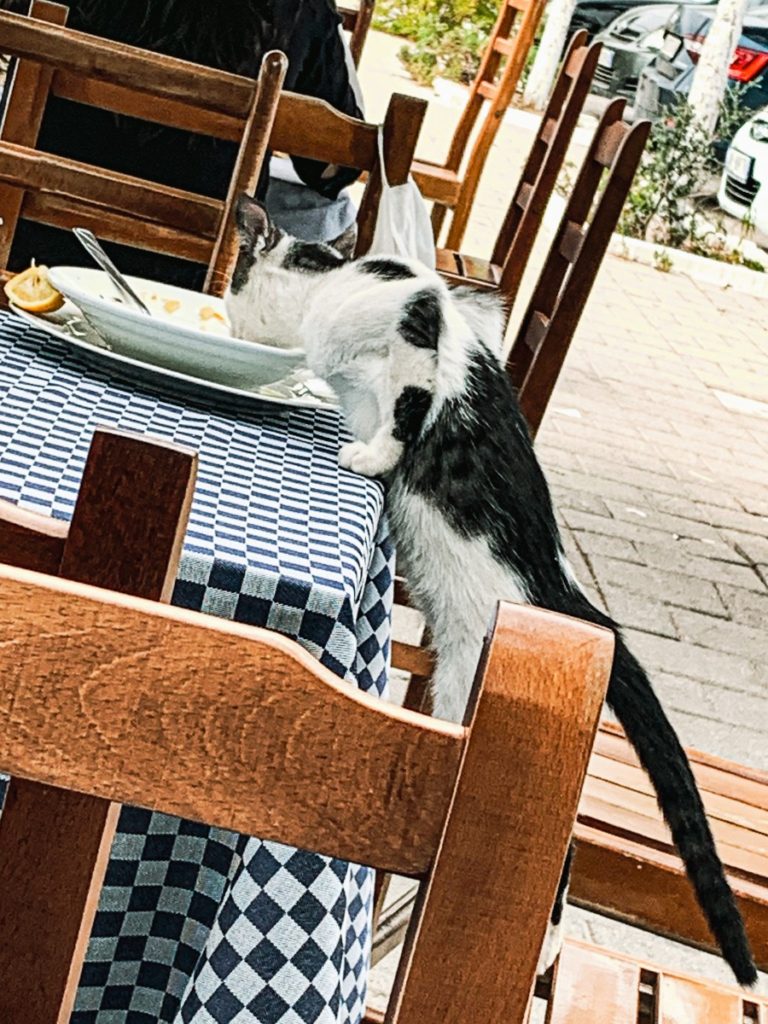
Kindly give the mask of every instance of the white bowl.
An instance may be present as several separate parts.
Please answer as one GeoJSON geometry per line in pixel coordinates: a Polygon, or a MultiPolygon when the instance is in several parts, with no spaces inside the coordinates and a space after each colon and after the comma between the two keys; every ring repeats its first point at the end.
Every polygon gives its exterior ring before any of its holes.
{"type": "Polygon", "coordinates": [[[251,388],[279,380],[306,361],[303,350],[278,348],[230,337],[223,299],[169,285],[132,277],[126,277],[134,290],[151,310],[151,316],[126,305],[106,274],[101,270],[70,267],[57,267],[49,270],[53,286],[80,308],[84,317],[117,353],[145,362],[211,381],[239,388],[251,388]]]}

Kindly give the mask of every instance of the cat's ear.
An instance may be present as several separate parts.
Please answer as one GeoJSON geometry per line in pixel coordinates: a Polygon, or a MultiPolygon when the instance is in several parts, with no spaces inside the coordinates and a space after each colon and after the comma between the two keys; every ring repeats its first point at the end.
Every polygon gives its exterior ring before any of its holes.
{"type": "Polygon", "coordinates": [[[243,247],[253,253],[266,252],[274,248],[282,237],[282,233],[278,227],[273,224],[265,207],[255,199],[244,193],[239,196],[236,204],[235,215],[237,225],[243,247]]]}

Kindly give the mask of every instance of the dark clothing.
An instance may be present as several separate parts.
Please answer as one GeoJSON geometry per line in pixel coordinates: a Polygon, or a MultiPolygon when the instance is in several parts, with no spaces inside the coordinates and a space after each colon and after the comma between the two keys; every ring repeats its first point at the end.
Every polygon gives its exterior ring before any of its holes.
{"type": "MultiPolygon", "coordinates": [[[[349,81],[342,42],[338,29],[340,19],[331,0],[191,0],[70,0],[69,27],[107,38],[255,78],[265,51],[280,48],[290,59],[284,88],[323,99],[350,116],[361,116],[349,81]]],[[[46,111],[39,146],[46,151],[193,192],[225,198],[238,148],[232,143],[199,136],[51,98],[46,111]]],[[[84,263],[83,252],[69,232],[21,221],[11,255],[12,268],[26,267],[33,257],[43,264],[84,263]]],[[[110,245],[114,259],[125,272],[198,288],[204,276],[204,269],[169,257],[110,245]]],[[[355,170],[341,169],[327,180],[321,178],[325,165],[297,158],[293,164],[304,183],[330,199],[358,177],[355,170]]],[[[0,7],[14,9],[21,5],[15,0],[0,0],[0,7]]],[[[263,198],[267,175],[263,175],[258,192],[263,198]]]]}

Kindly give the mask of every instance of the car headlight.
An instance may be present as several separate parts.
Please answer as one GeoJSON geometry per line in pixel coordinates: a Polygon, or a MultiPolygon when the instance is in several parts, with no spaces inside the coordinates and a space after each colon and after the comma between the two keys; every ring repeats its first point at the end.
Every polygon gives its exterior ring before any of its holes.
{"type": "Polygon", "coordinates": [[[750,126],[750,137],[756,141],[763,142],[768,141],[768,121],[760,120],[755,120],[750,126]]]}

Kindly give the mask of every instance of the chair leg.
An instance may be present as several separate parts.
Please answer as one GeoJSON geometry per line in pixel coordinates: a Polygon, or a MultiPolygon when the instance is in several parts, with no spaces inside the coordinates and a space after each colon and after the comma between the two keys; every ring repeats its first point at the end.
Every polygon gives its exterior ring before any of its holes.
{"type": "Polygon", "coordinates": [[[434,236],[435,244],[439,244],[439,237],[448,211],[448,207],[435,202],[432,209],[431,219],[434,236]]]}

